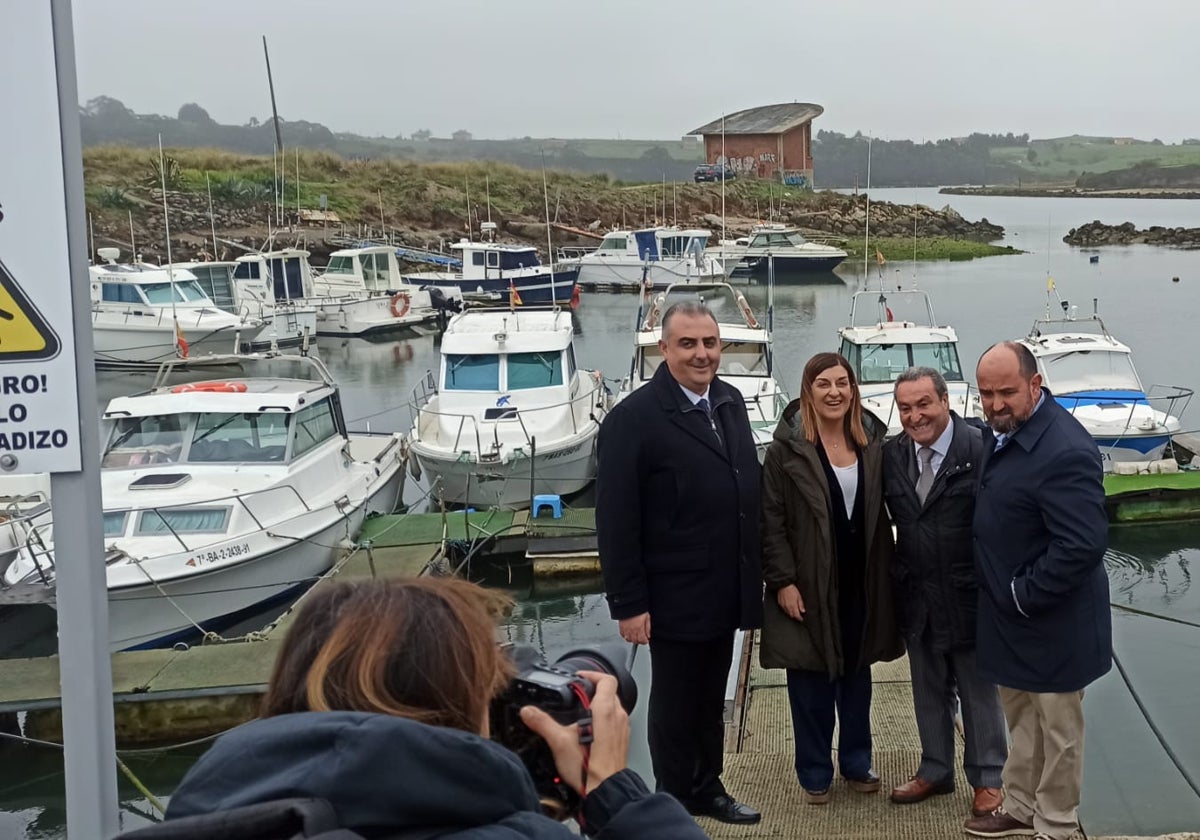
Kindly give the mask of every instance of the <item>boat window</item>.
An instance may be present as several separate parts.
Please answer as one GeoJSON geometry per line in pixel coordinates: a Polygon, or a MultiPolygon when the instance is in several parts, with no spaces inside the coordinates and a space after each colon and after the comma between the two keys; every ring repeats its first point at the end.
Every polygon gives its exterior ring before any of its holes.
{"type": "Polygon", "coordinates": [[[472,265],[479,266],[483,266],[485,262],[484,253],[480,251],[472,252],[472,265]]]}
{"type": "Polygon", "coordinates": [[[135,532],[139,535],[149,535],[169,533],[222,533],[226,530],[230,511],[228,507],[219,508],[191,508],[147,510],[141,513],[135,532]]]}
{"type": "Polygon", "coordinates": [[[288,434],[288,415],[282,412],[246,413],[206,412],[199,414],[188,455],[188,462],[212,463],[229,462],[267,462],[284,460],[288,434]]]}
{"type": "Polygon", "coordinates": [[[910,367],[909,354],[909,344],[869,344],[861,347],[862,360],[859,372],[860,381],[866,383],[883,383],[895,381],[898,376],[910,367]]]}
{"type": "Polygon", "coordinates": [[[338,435],[338,430],[329,398],[297,411],[295,424],[296,430],[295,443],[293,449],[294,458],[312,449],[327,440],[338,435]]]}
{"type": "Polygon", "coordinates": [[[114,537],[124,535],[128,513],[125,511],[103,513],[103,533],[105,537],[114,537]]]}
{"type": "Polygon", "coordinates": [[[607,236],[600,244],[597,250],[603,252],[612,252],[625,253],[627,245],[627,238],[624,236],[607,236]]]}
{"type": "Polygon", "coordinates": [[[143,303],[136,286],[130,284],[116,283],[102,283],[102,298],[104,301],[128,303],[143,303]]]}
{"type": "Polygon", "coordinates": [[[198,301],[202,302],[207,300],[207,296],[201,287],[193,280],[182,281],[175,284],[178,295],[179,293],[185,301],[192,302],[198,301]]]}
{"type": "Polygon", "coordinates": [[[839,352],[850,364],[855,373],[856,377],[861,381],[860,357],[859,346],[843,338],[839,352]]]}
{"type": "Polygon", "coordinates": [[[514,390],[563,385],[561,352],[556,351],[507,354],[507,390],[514,390]]]}
{"type": "Polygon", "coordinates": [[[1057,394],[1096,390],[1117,390],[1142,391],[1142,386],[1134,368],[1130,354],[1100,350],[1074,351],[1047,357],[1042,360],[1048,386],[1057,394]]]}
{"type": "Polygon", "coordinates": [[[687,238],[680,236],[671,236],[669,237],[663,237],[660,242],[661,253],[663,257],[682,257],[686,252],[687,238]]]}
{"type": "Polygon", "coordinates": [[[113,468],[175,463],[179,458],[184,439],[183,430],[185,423],[182,415],[169,414],[151,416],[119,418],[114,425],[102,461],[102,467],[113,468]]]}
{"type": "Polygon", "coordinates": [[[303,273],[299,257],[289,257],[285,259],[275,258],[270,261],[269,273],[273,281],[275,300],[285,300],[304,297],[303,273]]]}
{"type": "Polygon", "coordinates": [[[184,302],[188,299],[183,295],[177,284],[173,293],[171,282],[163,283],[145,283],[140,286],[149,303],[155,305],[169,305],[173,302],[184,302]]]}
{"type": "Polygon", "coordinates": [[[447,354],[445,358],[445,366],[444,389],[449,390],[466,390],[495,391],[499,390],[499,356],[495,354],[470,355],[462,354],[447,354]]]}
{"type": "Polygon", "coordinates": [[[515,252],[509,252],[505,251],[500,254],[501,262],[500,267],[505,270],[517,269],[523,267],[533,267],[541,265],[534,249],[527,249],[515,252]]]}
{"type": "Polygon", "coordinates": [[[768,372],[766,350],[766,344],[754,342],[722,342],[720,365],[718,369],[718,374],[766,376],[768,372]]]}
{"type": "Polygon", "coordinates": [[[498,267],[500,263],[500,253],[493,251],[489,251],[487,254],[487,267],[498,267]]]}
{"type": "Polygon", "coordinates": [[[573,349],[573,345],[568,345],[566,350],[567,370],[567,378],[568,382],[573,382],[577,370],[576,361],[573,349]]]}
{"type": "Polygon", "coordinates": [[[235,279],[252,279],[256,280],[260,279],[260,267],[258,262],[248,261],[239,263],[234,271],[234,275],[235,279]]]}
{"type": "Polygon", "coordinates": [[[325,273],[344,274],[354,274],[353,257],[350,256],[340,255],[338,256],[331,256],[325,273]]]}
{"type": "Polygon", "coordinates": [[[641,354],[641,371],[640,375],[643,380],[649,380],[663,361],[663,357],[661,351],[657,345],[651,345],[642,349],[641,354]]]}
{"type": "Polygon", "coordinates": [[[205,295],[221,308],[230,311],[236,310],[229,270],[227,266],[198,266],[189,270],[196,277],[196,281],[205,295]]]}
{"type": "Polygon", "coordinates": [[[912,366],[920,366],[932,368],[942,374],[943,378],[948,381],[964,381],[956,345],[950,342],[940,343],[918,344],[912,345],[912,366]]]}

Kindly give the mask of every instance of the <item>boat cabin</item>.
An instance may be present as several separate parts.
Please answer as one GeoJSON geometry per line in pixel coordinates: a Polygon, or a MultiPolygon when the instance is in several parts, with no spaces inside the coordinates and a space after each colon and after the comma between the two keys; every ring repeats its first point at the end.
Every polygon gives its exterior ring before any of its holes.
{"type": "Polygon", "coordinates": [[[164,307],[215,308],[216,304],[209,297],[191,272],[180,269],[168,270],[159,266],[138,263],[134,264],[110,264],[89,267],[92,303],[97,304],[103,303],[132,304],[157,308],[164,307]]]}
{"type": "Polygon", "coordinates": [[[1033,352],[1045,382],[1055,395],[1078,394],[1089,392],[1103,392],[1106,398],[1144,399],[1145,395],[1142,384],[1134,366],[1130,348],[1105,333],[1090,333],[1072,332],[1047,335],[1033,334],[1022,342],[1033,352]]]}
{"type": "Polygon", "coordinates": [[[335,288],[349,291],[365,289],[370,292],[389,293],[407,284],[401,280],[399,263],[394,248],[387,246],[372,246],[363,248],[345,249],[332,252],[327,266],[319,279],[329,286],[331,291],[335,288]]]}
{"type": "Polygon", "coordinates": [[[780,225],[759,225],[752,230],[751,234],[746,240],[747,247],[753,249],[774,250],[795,248],[806,244],[808,240],[796,229],[780,225]]]}
{"type": "MultiPolygon", "coordinates": [[[[345,426],[336,390],[322,383],[281,379],[252,379],[202,382],[157,388],[139,395],[114,398],[101,418],[110,426],[102,460],[103,469],[139,468],[153,465],[235,463],[289,463],[330,439],[345,439],[345,426]]],[[[152,478],[145,489],[168,486],[152,478]]],[[[171,474],[180,483],[189,479],[189,474],[171,474]]]]}
{"type": "Polygon", "coordinates": [[[705,229],[683,229],[672,227],[657,227],[630,231],[610,231],[592,253],[597,257],[620,258],[634,258],[640,262],[681,259],[690,256],[701,259],[711,233],[705,229]]]}
{"type": "Polygon", "coordinates": [[[451,250],[460,252],[462,263],[461,276],[462,280],[487,280],[502,279],[508,273],[513,273],[540,267],[541,263],[535,248],[530,246],[490,242],[480,242],[463,239],[458,243],[450,245],[451,250]]]}
{"type": "Polygon", "coordinates": [[[957,348],[957,334],[952,327],[938,325],[927,293],[919,288],[886,293],[865,291],[855,293],[852,300],[848,326],[839,329],[840,344],[837,351],[847,359],[861,385],[890,385],[905,371],[914,366],[929,367],[939,372],[948,383],[965,381],[957,348]],[[868,313],[872,303],[877,309],[875,320],[870,321],[868,313]],[[901,318],[896,318],[892,306],[901,311],[901,318]],[[904,314],[910,314],[914,320],[906,320],[904,314]]]}
{"type": "Polygon", "coordinates": [[[308,260],[309,252],[301,249],[283,249],[277,251],[246,255],[237,258],[234,276],[235,280],[269,281],[276,301],[313,297],[312,272],[308,260]]]}

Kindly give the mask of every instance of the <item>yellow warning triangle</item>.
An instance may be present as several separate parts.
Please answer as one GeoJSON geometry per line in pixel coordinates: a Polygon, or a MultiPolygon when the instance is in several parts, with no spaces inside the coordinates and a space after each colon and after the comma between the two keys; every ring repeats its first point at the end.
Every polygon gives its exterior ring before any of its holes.
{"type": "Polygon", "coordinates": [[[0,260],[0,363],[6,362],[48,359],[57,355],[61,344],[56,334],[25,294],[4,264],[0,260]]]}

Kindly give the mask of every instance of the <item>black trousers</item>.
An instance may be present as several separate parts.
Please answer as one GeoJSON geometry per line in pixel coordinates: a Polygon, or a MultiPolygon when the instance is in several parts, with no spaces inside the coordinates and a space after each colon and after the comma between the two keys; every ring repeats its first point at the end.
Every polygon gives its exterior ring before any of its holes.
{"type": "Polygon", "coordinates": [[[730,633],[709,641],[675,641],[652,636],[650,643],[652,683],[648,711],[648,742],[657,789],[671,794],[683,802],[708,800],[726,792],[720,778],[723,769],[725,688],[732,659],[734,634],[730,633]]]}

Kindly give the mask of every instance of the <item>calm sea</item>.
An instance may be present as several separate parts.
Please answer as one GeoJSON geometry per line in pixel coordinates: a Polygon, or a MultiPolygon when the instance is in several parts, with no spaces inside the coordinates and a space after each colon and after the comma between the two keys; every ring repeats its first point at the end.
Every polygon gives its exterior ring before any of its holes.
{"type": "MultiPolygon", "coordinates": [[[[1092,312],[1094,298],[1112,334],[1132,347],[1143,382],[1200,388],[1200,336],[1191,324],[1200,310],[1200,253],[1137,246],[1082,252],[1060,241],[1068,229],[1096,219],[1109,223],[1200,227],[1200,202],[1167,200],[1049,199],[943,196],[932,190],[876,190],[872,199],[941,207],[948,204],[969,219],[987,218],[1006,227],[1006,242],[1027,253],[967,262],[913,263],[846,265],[824,278],[781,279],[774,294],[777,373],[794,393],[804,361],[815,351],[837,349],[836,330],[846,322],[854,292],[919,287],[931,294],[938,321],[956,327],[965,371],[995,341],[1023,336],[1047,307],[1047,277],[1053,277],[1058,294],[1083,315],[1092,312]]],[[[1086,779],[1082,815],[1089,834],[1157,834],[1200,827],[1200,805],[1152,733],[1116,670],[1089,689],[1086,779]]],[[[1200,662],[1200,628],[1118,612],[1114,616],[1115,647],[1133,685],[1184,767],[1200,778],[1200,743],[1193,712],[1200,662]]],[[[345,411],[353,429],[407,429],[409,391],[438,358],[434,336],[388,340],[320,340],[319,352],[343,386],[345,411]]],[[[1114,601],[1165,617],[1200,622],[1200,591],[1191,590],[1191,564],[1200,560],[1200,526],[1157,526],[1113,529],[1109,565],[1114,601]]],[[[47,748],[2,746],[0,750],[0,838],[58,838],[65,834],[61,753],[47,748]]],[[[551,657],[579,644],[617,638],[601,596],[592,591],[543,592],[527,584],[516,590],[522,602],[506,632],[537,645],[551,657]]],[[[581,363],[616,379],[627,373],[637,301],[634,296],[589,295],[580,310],[576,354],[581,363]]],[[[193,748],[127,755],[126,762],[156,795],[166,798],[200,750],[193,748]]],[[[153,809],[123,778],[120,787],[126,828],[142,823],[153,809]]],[[[148,386],[148,378],[124,375],[101,377],[101,395],[106,398],[148,386]]],[[[635,714],[633,765],[647,773],[642,715],[635,714]]],[[[757,309],[766,305],[768,291],[763,285],[749,285],[745,292],[757,309]]],[[[1200,429],[1200,405],[1184,414],[1185,428],[1200,429]]],[[[648,683],[644,655],[634,666],[643,687],[648,683]]],[[[410,488],[410,501],[420,496],[420,488],[410,488]]]]}

